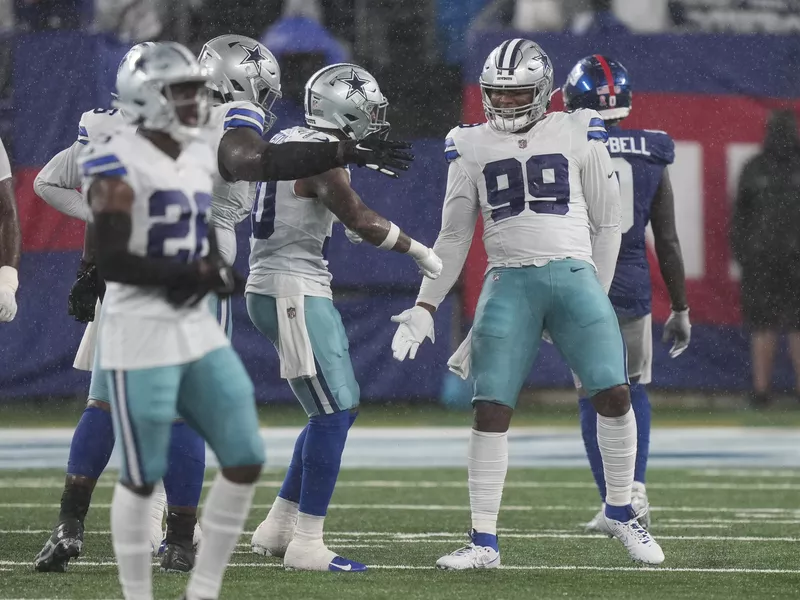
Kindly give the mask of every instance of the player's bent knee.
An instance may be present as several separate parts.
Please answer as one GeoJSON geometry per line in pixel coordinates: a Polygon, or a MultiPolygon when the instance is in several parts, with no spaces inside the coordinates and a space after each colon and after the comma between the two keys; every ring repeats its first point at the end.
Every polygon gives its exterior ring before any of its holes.
{"type": "Polygon", "coordinates": [[[153,493],[154,489],[154,484],[150,484],[136,485],[130,482],[123,481],[122,485],[135,494],[139,496],[145,497],[149,497],[153,493]]]}
{"type": "Polygon", "coordinates": [[[474,401],[474,420],[473,427],[476,431],[502,433],[507,431],[510,425],[513,409],[503,404],[496,402],[481,400],[474,401]]]}
{"type": "Polygon", "coordinates": [[[262,467],[262,464],[254,464],[252,465],[245,465],[233,467],[223,467],[221,470],[223,477],[229,481],[239,484],[250,484],[254,483],[259,479],[262,467]]]}
{"type": "Polygon", "coordinates": [[[91,398],[87,400],[86,408],[97,408],[106,412],[110,412],[110,405],[108,402],[96,399],[91,398]]]}
{"type": "Polygon", "coordinates": [[[591,399],[593,405],[598,414],[607,417],[619,417],[624,415],[630,410],[631,406],[629,389],[628,385],[619,385],[596,393],[591,399]]]}

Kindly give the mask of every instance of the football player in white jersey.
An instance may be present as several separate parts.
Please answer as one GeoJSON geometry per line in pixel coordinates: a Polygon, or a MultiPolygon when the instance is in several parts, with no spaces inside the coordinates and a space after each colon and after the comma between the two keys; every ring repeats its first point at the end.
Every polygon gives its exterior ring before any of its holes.
{"type": "Polygon", "coordinates": [[[117,78],[118,104],[126,121],[139,127],[123,127],[90,143],[80,157],[84,192],[93,210],[99,275],[107,282],[97,351],[111,391],[115,430],[123,448],[123,466],[111,506],[112,537],[124,598],[152,599],[152,586],[147,524],[154,486],[166,473],[172,423],[179,414],[209,443],[222,467],[207,498],[203,514],[204,536],[186,592],[187,599],[219,597],[224,571],[244,524],[265,455],[259,432],[252,383],[223,330],[206,307],[206,294],[230,295],[243,283],[217,253],[213,228],[208,224],[213,177],[218,167],[213,152],[201,134],[208,116],[208,75],[188,49],[174,43],[159,43],[142,50],[138,57],[124,64],[117,78]]]}
{"type": "MultiPolygon", "coordinates": [[[[92,371],[87,404],[73,435],[58,520],[51,535],[34,561],[35,570],[43,572],[65,572],[70,558],[77,558],[83,550],[84,524],[96,482],[108,463],[114,447],[113,427],[109,404],[110,396],[105,375],[99,367],[99,357],[95,356],[96,330],[100,315],[100,301],[106,287],[97,274],[91,228],[91,209],[77,188],[82,185],[78,157],[90,141],[101,138],[126,125],[118,109],[98,108],[81,115],[76,141],[51,159],[35,178],[34,188],[38,195],[54,208],[67,215],[87,222],[83,259],[69,297],[69,314],[88,324],[74,364],[75,368],[92,371]]],[[[162,547],[164,510],[169,499],[170,509],[167,514],[167,536],[162,568],[167,571],[190,571],[193,563],[193,547],[200,537],[196,522],[196,508],[201,494],[205,460],[205,445],[201,437],[183,422],[176,422],[172,433],[169,467],[165,480],[166,493],[161,484],[156,489],[151,513],[150,542],[153,553],[157,554],[162,547]]],[[[120,62],[120,70],[128,61],[135,60],[143,49],[152,46],[151,42],[135,45],[120,62]]]]}
{"type": "Polygon", "coordinates": [[[0,142],[0,322],[8,322],[14,319],[17,311],[16,296],[18,285],[18,270],[21,248],[21,234],[14,193],[9,159],[1,139],[0,142]]]}
{"type": "MultiPolygon", "coordinates": [[[[349,355],[347,338],[340,315],[333,304],[325,250],[337,217],[352,232],[381,249],[408,254],[427,277],[438,278],[442,263],[431,250],[408,236],[395,225],[367,207],[351,187],[349,171],[340,167],[317,176],[293,181],[258,183],[251,215],[252,226],[250,268],[246,291],[248,313],[255,326],[274,344],[280,356],[281,370],[310,419],[308,424],[298,438],[287,475],[270,512],[253,535],[252,546],[255,553],[283,557],[286,569],[354,572],[367,570],[365,565],[336,555],[323,542],[323,523],[336,482],[348,431],[356,417],[360,394],[349,355]]],[[[306,84],[305,118],[308,126],[285,129],[271,139],[272,143],[304,142],[313,145],[333,140],[360,140],[369,135],[389,131],[385,116],[387,102],[376,81],[365,69],[352,64],[332,64],[315,73],[306,84]]]]}
{"type": "Polygon", "coordinates": [[[585,386],[598,413],[597,429],[608,489],[605,517],[611,530],[635,560],[656,565],[665,559],[662,550],[636,520],[630,505],[637,437],[628,388],[624,346],[615,314],[607,296],[620,244],[621,195],[605,142],[607,135],[602,118],[593,110],[546,114],[553,85],[552,62],[536,43],[523,39],[506,40],[486,59],[480,80],[487,123],[451,130],[444,149],[449,168],[441,231],[433,249],[445,263],[440,279],[423,281],[415,306],[392,319],[400,323],[392,343],[394,357],[401,361],[433,332],[433,313],[457,279],[467,254],[478,215],[483,215],[485,245],[489,263],[471,334],[450,362],[463,373],[468,371],[474,379],[474,422],[468,449],[469,489],[473,528],[469,545],[439,559],[437,566],[444,569],[492,568],[501,565],[496,528],[508,462],[507,432],[520,389],[532,366],[545,330],[585,386]]]}

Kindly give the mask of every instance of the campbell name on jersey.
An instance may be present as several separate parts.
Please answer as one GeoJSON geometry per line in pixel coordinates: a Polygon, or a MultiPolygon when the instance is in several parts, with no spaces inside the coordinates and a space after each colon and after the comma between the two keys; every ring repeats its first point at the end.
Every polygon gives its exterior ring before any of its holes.
{"type": "Polygon", "coordinates": [[[651,282],[646,249],[646,229],[649,222],[652,203],[666,167],[674,161],[675,152],[674,141],[663,131],[623,129],[613,126],[608,128],[608,139],[607,146],[612,159],[613,166],[619,178],[622,207],[622,240],[614,278],[610,289],[609,296],[618,313],[627,316],[643,316],[651,312],[651,282]]]}
{"type": "MultiPolygon", "coordinates": [[[[327,267],[328,263],[326,259],[328,241],[331,235],[334,216],[319,199],[298,196],[295,192],[295,181],[261,182],[254,187],[254,199],[251,214],[252,233],[251,238],[250,269],[246,291],[278,297],[301,295],[319,296],[331,298],[330,284],[332,277],[327,267]]],[[[325,142],[337,140],[332,135],[303,127],[294,127],[280,132],[271,139],[271,143],[296,142],[325,142]]]]}
{"type": "MultiPolygon", "coordinates": [[[[241,181],[231,182],[225,180],[216,167],[213,180],[213,197],[210,221],[217,229],[220,254],[227,263],[232,265],[236,257],[236,240],[234,231],[235,225],[247,217],[250,211],[249,183],[241,181]]],[[[212,107],[207,128],[208,141],[216,162],[221,138],[230,130],[240,128],[252,129],[261,137],[265,132],[265,115],[263,110],[252,102],[236,101],[212,107]]]]}
{"type": "MultiPolygon", "coordinates": [[[[131,213],[132,229],[128,249],[133,255],[187,262],[208,253],[208,213],[210,209],[212,180],[217,165],[210,147],[203,140],[187,145],[174,161],[131,127],[123,127],[109,134],[93,137],[81,155],[79,161],[83,176],[83,188],[86,193],[97,179],[107,177],[122,178],[133,190],[135,195],[131,213]]],[[[101,366],[106,369],[133,369],[180,364],[196,360],[213,350],[229,344],[227,337],[202,301],[193,307],[178,308],[167,302],[163,289],[107,282],[100,331],[101,366]]]]}
{"type": "Polygon", "coordinates": [[[605,141],[606,133],[603,121],[595,111],[580,110],[572,113],[557,112],[547,115],[527,132],[518,134],[497,131],[487,123],[471,126],[461,126],[450,131],[445,144],[445,156],[448,162],[458,165],[477,191],[484,227],[483,239],[490,267],[544,264],[550,260],[569,257],[581,259],[593,264],[589,216],[582,178],[582,168],[590,152],[590,144],[605,141]]]}

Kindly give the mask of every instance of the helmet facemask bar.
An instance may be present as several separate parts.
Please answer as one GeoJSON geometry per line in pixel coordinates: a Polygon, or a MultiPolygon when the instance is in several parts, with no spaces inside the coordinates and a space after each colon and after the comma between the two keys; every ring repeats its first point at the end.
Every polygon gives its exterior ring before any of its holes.
{"type": "Polygon", "coordinates": [[[550,100],[547,88],[549,83],[545,80],[541,80],[532,86],[512,86],[492,85],[481,83],[482,98],[484,111],[490,126],[499,131],[508,132],[515,132],[533,123],[542,117],[548,108],[550,100]],[[530,91],[532,95],[532,101],[524,106],[501,108],[495,107],[490,96],[491,91],[530,91]]]}
{"type": "Polygon", "coordinates": [[[250,82],[253,89],[253,93],[254,103],[263,109],[265,116],[265,123],[264,127],[265,131],[269,130],[275,122],[277,117],[271,110],[275,102],[282,97],[282,93],[278,90],[274,88],[263,78],[251,78],[250,82]]]}
{"type": "Polygon", "coordinates": [[[388,102],[384,96],[379,104],[372,104],[371,108],[368,112],[370,119],[370,123],[367,129],[367,135],[376,135],[384,139],[387,137],[390,129],[390,124],[386,118],[388,106],[388,102]]]}

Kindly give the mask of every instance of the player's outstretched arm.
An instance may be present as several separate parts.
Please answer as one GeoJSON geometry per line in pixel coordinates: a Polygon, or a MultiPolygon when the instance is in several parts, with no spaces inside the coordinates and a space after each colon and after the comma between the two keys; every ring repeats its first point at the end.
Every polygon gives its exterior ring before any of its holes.
{"type": "Polygon", "coordinates": [[[423,280],[415,306],[391,318],[399,325],[392,342],[393,357],[401,362],[407,357],[414,359],[419,346],[427,338],[435,342],[433,319],[432,315],[455,283],[461,272],[471,244],[479,211],[477,189],[458,162],[452,162],[449,167],[447,187],[442,214],[442,226],[433,250],[442,260],[442,273],[436,281],[428,279],[423,280]]]}
{"type": "Polygon", "coordinates": [[[613,279],[621,241],[621,201],[618,181],[613,168],[610,156],[604,144],[600,141],[590,141],[588,155],[581,171],[581,180],[586,201],[591,229],[592,255],[597,271],[597,276],[604,290],[608,293],[613,279]]]}
{"type": "Polygon", "coordinates": [[[100,276],[105,280],[133,285],[161,287],[167,289],[169,299],[174,291],[179,304],[190,299],[200,298],[210,291],[227,292],[235,284],[227,266],[222,264],[216,255],[210,253],[208,258],[199,259],[189,263],[182,263],[175,260],[134,255],[129,251],[128,246],[132,231],[131,211],[134,200],[134,190],[119,177],[98,178],[91,184],[88,195],[94,214],[97,263],[100,276]]]}
{"type": "Polygon", "coordinates": [[[15,295],[18,287],[18,270],[21,250],[21,233],[14,194],[9,160],[1,141],[0,144],[0,322],[9,322],[15,317],[17,310],[15,295]]]}
{"type": "Polygon", "coordinates": [[[230,129],[221,139],[218,154],[220,173],[229,181],[271,181],[300,179],[315,176],[335,168],[351,164],[373,168],[388,176],[397,177],[397,171],[407,171],[414,156],[405,151],[411,147],[408,143],[387,141],[376,138],[369,138],[359,141],[350,140],[310,144],[301,142],[288,142],[281,144],[271,144],[264,141],[255,130],[248,128],[230,129]]]}
{"type": "Polygon", "coordinates": [[[317,196],[332,213],[350,230],[355,232],[364,240],[382,249],[407,254],[414,259],[424,276],[433,279],[438,277],[442,268],[442,262],[431,249],[411,238],[396,225],[366,206],[350,185],[347,172],[343,169],[334,169],[317,176],[297,181],[294,189],[299,195],[308,197],[317,196]]]}
{"type": "Polygon", "coordinates": [[[674,358],[681,354],[689,345],[691,330],[688,305],[685,287],[685,272],[681,249],[676,227],[673,192],[667,170],[665,168],[651,207],[651,222],[655,243],[655,248],[661,274],[669,293],[671,304],[671,314],[665,326],[663,342],[674,340],[669,354],[674,358]]]}

